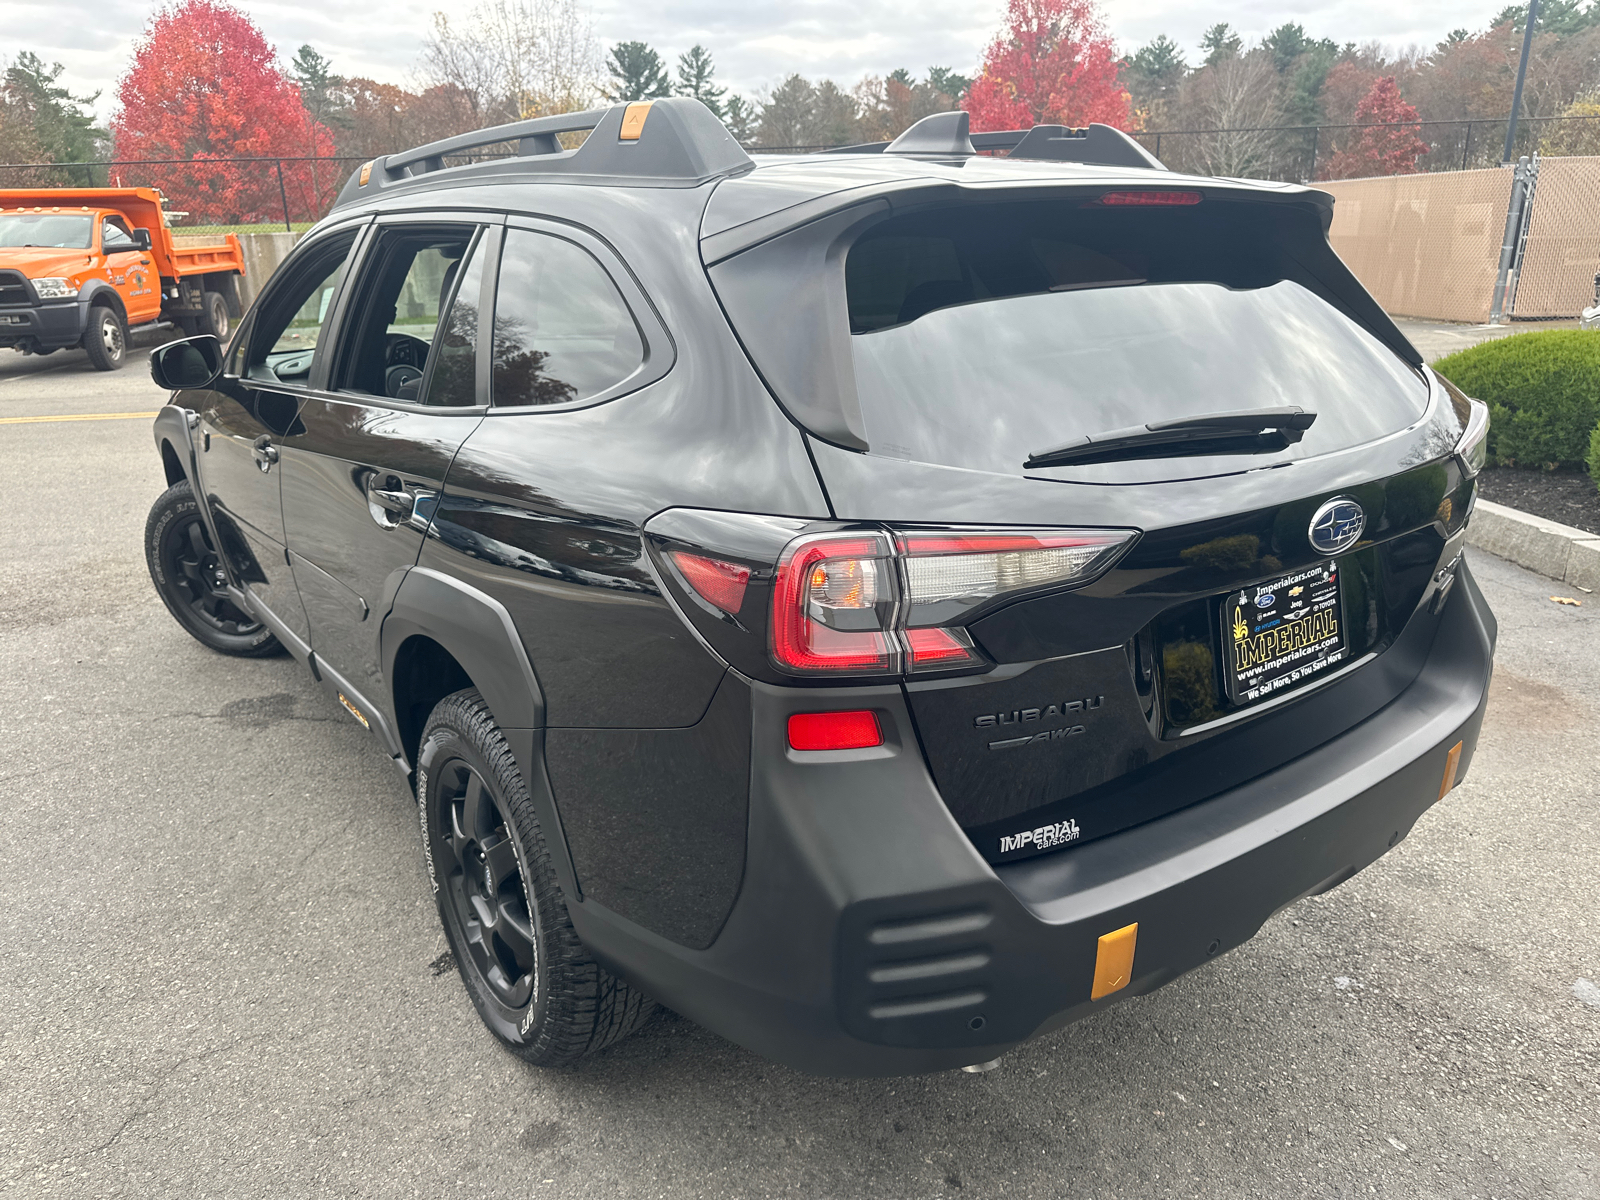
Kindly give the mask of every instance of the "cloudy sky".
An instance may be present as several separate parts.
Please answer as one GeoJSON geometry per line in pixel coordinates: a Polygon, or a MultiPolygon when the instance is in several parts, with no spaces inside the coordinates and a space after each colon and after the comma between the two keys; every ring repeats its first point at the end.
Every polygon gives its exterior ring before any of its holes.
{"type": "MultiPolygon", "coordinates": [[[[591,0],[595,35],[603,46],[625,39],[643,39],[671,57],[699,41],[713,51],[720,80],[749,95],[793,72],[848,81],[905,65],[919,73],[930,64],[970,70],[999,23],[1004,0],[788,0],[784,4],[722,0],[657,0],[652,5],[618,0],[591,0]]],[[[1482,28],[1505,0],[1416,0],[1404,5],[1372,0],[1219,0],[1201,7],[1175,0],[1102,0],[1110,26],[1120,45],[1129,50],[1164,32],[1193,53],[1204,28],[1222,19],[1252,39],[1286,21],[1298,21],[1313,36],[1346,41],[1431,45],[1454,27],[1482,28]]],[[[470,7],[459,0],[322,0],[314,5],[238,0],[287,60],[301,43],[311,43],[333,60],[337,72],[404,84],[410,82],[431,11],[444,7],[454,14],[470,7]]],[[[102,91],[100,114],[109,118],[114,84],[155,4],[146,0],[5,0],[7,18],[0,53],[8,62],[22,48],[66,65],[69,83],[80,92],[102,91]]]]}

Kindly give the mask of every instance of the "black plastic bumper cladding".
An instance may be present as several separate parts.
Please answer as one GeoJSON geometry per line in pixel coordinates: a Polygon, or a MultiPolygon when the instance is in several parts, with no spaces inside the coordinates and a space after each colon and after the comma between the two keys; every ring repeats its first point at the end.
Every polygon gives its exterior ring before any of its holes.
{"type": "Polygon", "coordinates": [[[1241,787],[1094,843],[994,869],[982,859],[944,806],[910,737],[909,715],[899,688],[792,689],[754,684],[750,816],[746,868],[739,896],[717,940],[703,952],[675,945],[589,900],[571,906],[578,933],[603,961],[678,1011],[758,1053],[804,1070],[835,1075],[895,1075],[943,1069],[996,1057],[1019,1042],[1168,981],[1251,937],[1269,915],[1296,899],[1335,886],[1386,852],[1439,797],[1448,751],[1459,741],[1464,774],[1478,737],[1491,669],[1495,621],[1464,567],[1415,679],[1382,711],[1319,747],[1241,787]],[[814,755],[788,751],[783,734],[788,713],[831,707],[876,708],[889,738],[885,748],[814,755]],[[1134,921],[1140,924],[1132,983],[1098,1003],[1089,1000],[1097,938],[1134,921]]]}

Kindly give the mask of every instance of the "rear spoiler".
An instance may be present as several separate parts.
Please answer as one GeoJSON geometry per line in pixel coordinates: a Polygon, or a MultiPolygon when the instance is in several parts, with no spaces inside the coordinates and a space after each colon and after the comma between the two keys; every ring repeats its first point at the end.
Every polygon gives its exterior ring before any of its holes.
{"type": "Polygon", "coordinates": [[[1108,125],[1093,123],[1083,129],[1056,125],[1036,125],[1029,129],[970,133],[970,114],[961,110],[930,115],[917,122],[893,141],[862,144],[823,151],[829,154],[899,154],[935,158],[967,157],[982,153],[1006,152],[1006,158],[1076,163],[1166,171],[1166,167],[1128,134],[1108,125]]]}

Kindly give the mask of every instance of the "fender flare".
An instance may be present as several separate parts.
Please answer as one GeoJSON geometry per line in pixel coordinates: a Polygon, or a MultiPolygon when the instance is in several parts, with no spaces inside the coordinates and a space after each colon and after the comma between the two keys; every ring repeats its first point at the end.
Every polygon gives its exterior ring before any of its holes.
{"type": "Polygon", "coordinates": [[[92,308],[103,302],[115,311],[126,326],[128,317],[124,302],[116,290],[104,281],[96,279],[89,282],[79,294],[78,301],[80,338],[88,326],[89,314],[92,308]]]}
{"type": "MultiPolygon", "coordinates": [[[[408,571],[400,583],[379,632],[380,661],[384,679],[393,681],[398,650],[413,636],[423,636],[443,647],[470,677],[516,757],[542,827],[558,881],[570,903],[580,902],[582,894],[544,764],[543,743],[545,708],[542,689],[508,610],[495,598],[469,584],[430,568],[418,566],[408,571]]],[[[396,708],[392,694],[388,699],[391,710],[396,708]]]]}
{"type": "Polygon", "coordinates": [[[433,569],[421,566],[410,569],[401,582],[380,630],[380,658],[384,679],[394,679],[394,663],[401,646],[412,636],[426,636],[446,649],[469,675],[502,730],[542,728],[544,721],[543,694],[508,610],[498,600],[472,586],[433,569]]]}
{"type": "MultiPolygon", "coordinates": [[[[153,423],[153,434],[158,453],[166,461],[165,448],[170,447],[191,487],[199,512],[214,546],[223,548],[227,545],[221,537],[207,498],[199,482],[196,454],[192,433],[193,423],[198,420],[197,414],[170,401],[159,410],[153,423]]],[[[227,576],[229,585],[235,589],[242,589],[229,553],[219,553],[218,560],[227,576]]]]}

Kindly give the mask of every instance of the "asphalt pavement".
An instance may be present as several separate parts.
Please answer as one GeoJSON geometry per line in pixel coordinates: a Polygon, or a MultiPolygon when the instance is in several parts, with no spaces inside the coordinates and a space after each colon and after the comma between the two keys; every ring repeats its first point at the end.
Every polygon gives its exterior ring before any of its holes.
{"type": "Polygon", "coordinates": [[[541,1073],[506,1055],[480,1027],[447,954],[427,890],[410,796],[375,742],[287,658],[247,661],[216,656],[186,637],[154,595],[141,555],[144,514],[164,485],[147,418],[25,422],[11,418],[150,412],[162,403],[138,356],[121,373],[98,375],[75,353],[0,362],[0,781],[7,815],[0,827],[0,1193],[9,1196],[442,1197],[1209,1197],[1584,1198],[1600,1197],[1600,593],[1558,606],[1563,586],[1479,554],[1471,563],[1500,620],[1499,667],[1471,776],[1384,859],[1334,891],[1280,912],[1252,942],[1187,977],[1010,1054],[995,1071],[864,1082],[808,1078],[767,1062],[669,1013],[574,1071],[541,1073]]]}

